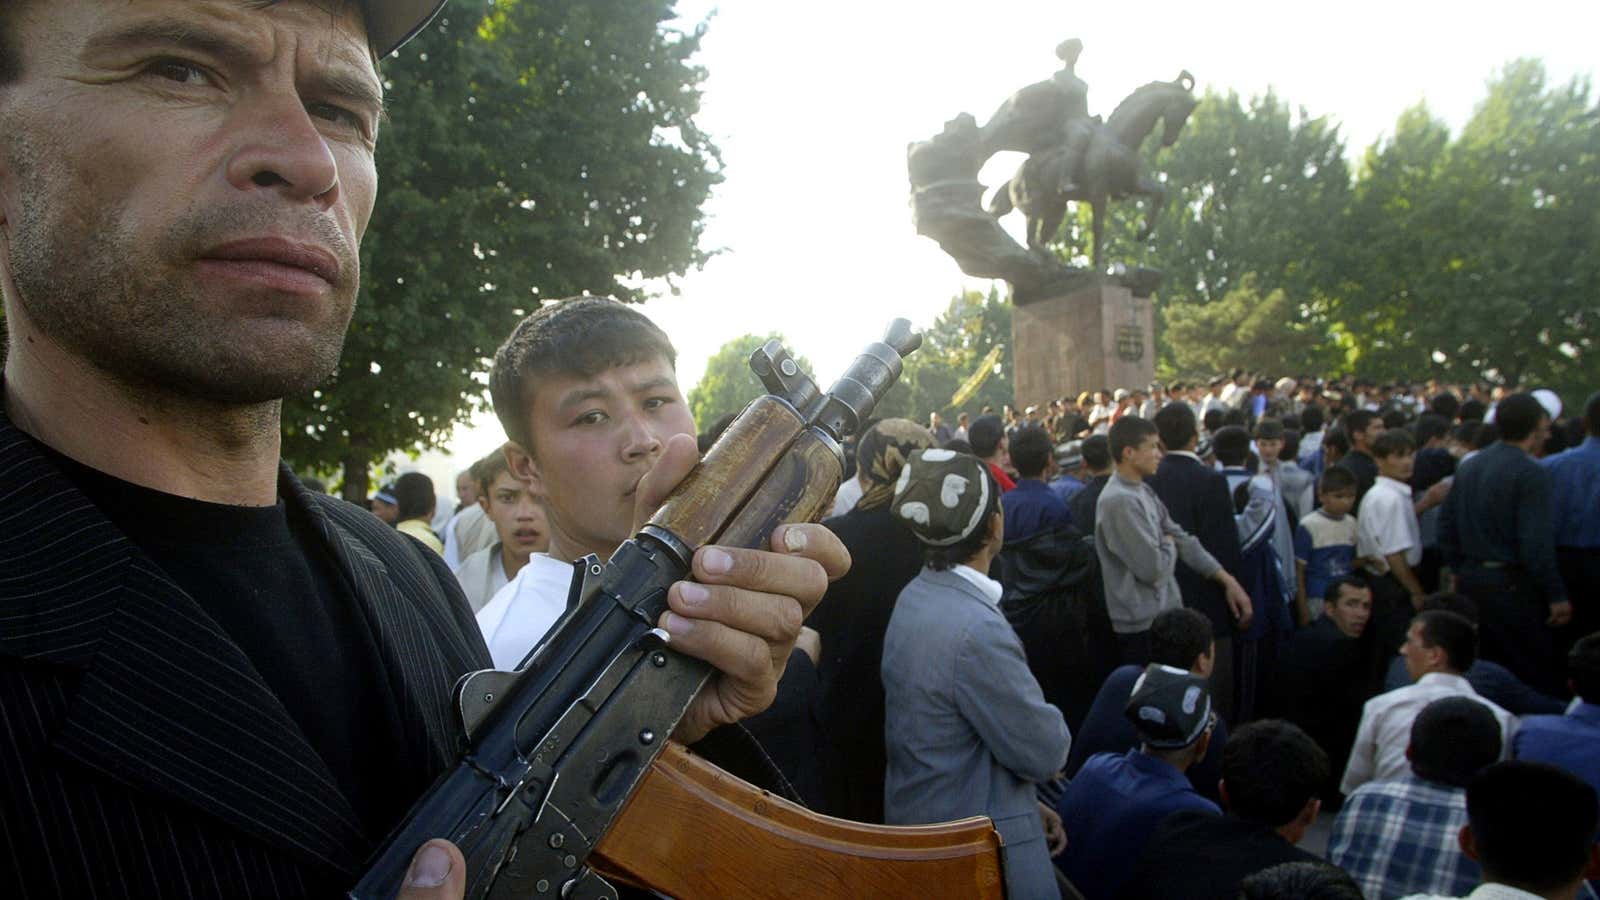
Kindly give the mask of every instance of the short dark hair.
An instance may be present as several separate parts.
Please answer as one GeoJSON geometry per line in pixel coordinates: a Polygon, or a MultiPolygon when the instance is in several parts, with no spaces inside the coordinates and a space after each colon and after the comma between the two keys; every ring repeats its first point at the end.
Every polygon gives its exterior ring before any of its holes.
{"type": "Polygon", "coordinates": [[[1289,462],[1295,462],[1298,458],[1302,435],[1298,429],[1292,428],[1285,428],[1282,435],[1283,445],[1280,451],[1280,459],[1289,462]]]}
{"type": "Polygon", "coordinates": [[[1472,622],[1459,614],[1442,610],[1428,610],[1418,614],[1413,620],[1421,625],[1421,640],[1424,646],[1440,648],[1444,651],[1448,665],[1453,671],[1465,673],[1477,658],[1477,631],[1472,622]]]}
{"type": "Polygon", "coordinates": [[[1486,880],[1504,883],[1536,893],[1548,893],[1582,877],[1595,840],[1600,810],[1594,789],[1584,781],[1558,767],[1515,759],[1490,765],[1473,778],[1466,790],[1466,806],[1474,844],[1486,880]]]}
{"type": "Polygon", "coordinates": [[[1365,577],[1353,572],[1338,577],[1329,582],[1325,591],[1323,598],[1325,604],[1330,607],[1336,605],[1341,591],[1344,587],[1351,587],[1363,590],[1371,590],[1371,586],[1365,577]]]}
{"type": "Polygon", "coordinates": [[[1212,442],[1213,450],[1217,460],[1226,466],[1242,466],[1248,457],[1251,439],[1249,433],[1242,426],[1230,425],[1218,430],[1213,436],[1212,442]]]}
{"type": "Polygon", "coordinates": [[[968,430],[967,440],[972,446],[974,455],[981,459],[992,457],[997,451],[1000,443],[1005,435],[1005,427],[999,417],[989,414],[981,416],[972,422],[968,430]]]}
{"type": "Polygon", "coordinates": [[[1439,413],[1429,412],[1421,415],[1415,425],[1415,436],[1418,446],[1426,445],[1430,440],[1447,437],[1450,427],[1450,420],[1439,413]]]}
{"type": "Polygon", "coordinates": [[[430,516],[436,507],[436,497],[432,480],[425,474],[418,472],[411,472],[401,475],[394,483],[393,490],[398,511],[397,521],[403,521],[430,516]]]}
{"type": "Polygon", "coordinates": [[[1325,430],[1322,444],[1324,448],[1336,450],[1341,454],[1347,454],[1352,447],[1347,433],[1343,428],[1335,427],[1325,430]]]}
{"type": "Polygon", "coordinates": [[[1430,413],[1441,416],[1448,422],[1454,420],[1461,410],[1461,401],[1452,393],[1446,391],[1438,394],[1431,398],[1429,405],[1430,413]]]}
{"type": "Polygon", "coordinates": [[[1193,609],[1179,607],[1161,612],[1152,622],[1150,632],[1151,662],[1188,670],[1192,668],[1197,658],[1211,651],[1214,637],[1210,619],[1193,609]]]}
{"type": "Polygon", "coordinates": [[[1093,435],[1083,440],[1081,451],[1085,466],[1090,469],[1096,471],[1104,470],[1112,465],[1109,443],[1109,439],[1104,435],[1093,435]]]}
{"type": "Polygon", "coordinates": [[[1224,415],[1221,409],[1213,408],[1206,411],[1202,417],[1201,421],[1205,429],[1209,433],[1213,433],[1224,425],[1224,415]]]}
{"type": "Polygon", "coordinates": [[[1474,444],[1474,449],[1483,449],[1495,443],[1501,439],[1501,431],[1496,423],[1482,423],[1475,433],[1474,444]]]}
{"type": "Polygon", "coordinates": [[[1221,777],[1226,789],[1230,812],[1242,819],[1275,828],[1293,821],[1312,797],[1318,796],[1330,778],[1330,762],[1327,754],[1298,726],[1280,719],[1261,719],[1245,725],[1229,737],[1222,754],[1221,777]]]}
{"type": "Polygon", "coordinates": [[[988,498],[980,519],[981,524],[967,537],[949,546],[923,545],[924,562],[931,568],[937,571],[949,570],[970,560],[978,553],[988,539],[990,522],[993,515],[1001,510],[1001,492],[998,484],[988,466],[981,465],[982,476],[988,483],[988,498]]]}
{"type": "Polygon", "coordinates": [[[1245,427],[1248,423],[1248,417],[1244,410],[1231,408],[1222,411],[1222,424],[1225,426],[1234,426],[1245,427]]]}
{"type": "Polygon", "coordinates": [[[1463,422],[1481,422],[1487,414],[1487,406],[1482,401],[1475,399],[1468,399],[1462,402],[1458,414],[1459,419],[1463,422]]]}
{"type": "Polygon", "coordinates": [[[1159,435],[1156,426],[1148,420],[1132,415],[1126,415],[1110,426],[1108,437],[1111,454],[1114,462],[1121,463],[1124,449],[1135,448],[1148,437],[1159,435]]]}
{"type": "Polygon", "coordinates": [[[1450,434],[1451,439],[1468,446],[1474,446],[1479,432],[1483,426],[1481,422],[1473,421],[1465,421],[1454,426],[1450,434]]]}
{"type": "Polygon", "coordinates": [[[483,496],[488,497],[492,484],[500,474],[509,470],[508,460],[502,448],[496,448],[484,457],[474,462],[469,469],[470,476],[477,485],[480,492],[483,496]]]}
{"type": "Polygon", "coordinates": [[[1358,480],[1353,471],[1341,466],[1334,466],[1326,469],[1318,480],[1317,486],[1320,493],[1334,493],[1347,491],[1354,492],[1358,491],[1358,480]]]}
{"type": "Polygon", "coordinates": [[[1358,432],[1364,432],[1369,428],[1372,421],[1379,418],[1378,414],[1369,410],[1357,408],[1346,414],[1343,421],[1343,428],[1347,437],[1358,432]]]}
{"type": "Polygon", "coordinates": [[[1045,429],[1034,424],[1018,429],[1009,446],[1011,460],[1019,475],[1025,478],[1036,478],[1042,475],[1052,457],[1053,445],[1051,437],[1045,429]]]}
{"type": "Polygon", "coordinates": [[[1396,428],[1386,431],[1373,441],[1370,449],[1374,459],[1380,459],[1411,454],[1415,452],[1416,444],[1410,433],[1403,429],[1396,428]]]}
{"type": "Polygon", "coordinates": [[[1185,402],[1170,402],[1155,413],[1153,421],[1162,444],[1170,451],[1183,450],[1191,440],[1198,437],[1197,422],[1193,410],[1185,402]]]}
{"type": "Polygon", "coordinates": [[[1516,393],[1503,398],[1496,407],[1494,424],[1499,428],[1501,439],[1510,442],[1516,442],[1524,440],[1532,434],[1542,419],[1549,418],[1547,411],[1531,393],[1516,393]]]}
{"type": "Polygon", "coordinates": [[[1596,632],[1577,641],[1569,652],[1567,659],[1569,675],[1573,683],[1576,695],[1586,703],[1600,703],[1600,632],[1596,632]]]}
{"type": "Polygon", "coordinates": [[[526,450],[532,451],[532,436],[529,426],[531,399],[541,376],[594,376],[612,368],[640,363],[659,357],[675,368],[676,352],[664,332],[638,310],[614,299],[584,296],[547,303],[523,320],[496,353],[489,382],[494,409],[508,437],[526,450]]]}
{"type": "Polygon", "coordinates": [[[1488,706],[1474,698],[1462,696],[1440,698],[1428,704],[1413,721],[1409,739],[1411,769],[1419,778],[1456,787],[1465,787],[1476,773],[1500,758],[1504,738],[1498,721],[1488,706]]]}
{"type": "Polygon", "coordinates": [[[1333,864],[1319,861],[1301,861],[1283,863],[1261,870],[1243,879],[1239,886],[1241,900],[1365,900],[1362,891],[1351,875],[1333,864]]]}
{"type": "Polygon", "coordinates": [[[1588,433],[1593,436],[1600,437],[1600,390],[1589,396],[1584,406],[1584,423],[1588,433]]]}
{"type": "Polygon", "coordinates": [[[1303,429],[1307,434],[1320,430],[1325,423],[1325,416],[1323,408],[1317,404],[1310,404],[1300,413],[1300,422],[1303,429]]]}

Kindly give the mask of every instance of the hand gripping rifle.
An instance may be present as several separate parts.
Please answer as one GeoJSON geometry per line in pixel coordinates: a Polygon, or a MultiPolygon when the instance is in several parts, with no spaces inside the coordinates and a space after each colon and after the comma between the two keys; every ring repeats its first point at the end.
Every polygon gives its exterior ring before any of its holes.
{"type": "Polygon", "coordinates": [[[905,320],[895,320],[882,341],[868,346],[829,392],[823,394],[776,340],[754,352],[750,364],[769,392],[748,406],[634,538],[623,543],[606,564],[586,558],[575,603],[517,671],[478,671],[463,677],[455,690],[467,748],[458,763],[433,784],[376,852],[351,898],[391,897],[400,889],[414,851],[429,839],[445,837],[459,846],[467,862],[467,898],[616,898],[610,879],[677,896],[896,894],[922,896],[999,896],[1002,890],[998,836],[987,819],[908,828],[869,826],[819,816],[731,777],[666,741],[712,671],[706,663],[675,652],[654,624],[666,607],[667,588],[687,575],[694,550],[707,543],[763,549],[778,524],[816,520],[828,508],[844,470],[839,440],[856,431],[902,372],[902,358],[922,343],[905,320]]]}

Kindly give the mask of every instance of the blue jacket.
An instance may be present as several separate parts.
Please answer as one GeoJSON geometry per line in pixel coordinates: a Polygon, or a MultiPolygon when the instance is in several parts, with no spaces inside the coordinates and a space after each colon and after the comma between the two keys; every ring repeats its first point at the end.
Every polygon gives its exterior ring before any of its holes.
{"type": "Polygon", "coordinates": [[[885,637],[881,674],[885,691],[885,736],[887,759],[884,795],[884,822],[895,825],[928,824],[977,815],[989,815],[1003,840],[1008,896],[1020,899],[1058,896],[1035,794],[1035,784],[1052,778],[1065,763],[1071,737],[1060,711],[1046,703],[1029,669],[1020,640],[999,609],[977,586],[955,571],[922,570],[899,594],[885,637]]]}

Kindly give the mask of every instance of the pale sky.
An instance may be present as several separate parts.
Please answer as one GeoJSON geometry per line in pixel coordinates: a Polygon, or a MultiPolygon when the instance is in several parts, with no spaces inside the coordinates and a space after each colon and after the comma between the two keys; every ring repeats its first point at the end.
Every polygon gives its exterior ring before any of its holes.
{"type": "MultiPolygon", "coordinates": [[[[1084,41],[1077,72],[1089,84],[1089,112],[1104,116],[1131,90],[1147,81],[1172,79],[1185,68],[1195,76],[1197,96],[1208,87],[1249,97],[1272,88],[1290,104],[1338,121],[1352,158],[1389,131],[1402,110],[1422,99],[1455,130],[1467,120],[1493,72],[1516,56],[1541,57],[1553,82],[1596,73],[1594,35],[1600,32],[1600,4],[1592,0],[1526,0],[1513,4],[1428,0],[1351,0],[1335,5],[1236,0],[1102,3],[989,0],[979,3],[890,0],[815,0],[802,6],[761,0],[679,0],[679,15],[690,24],[711,15],[698,62],[708,70],[700,122],[722,149],[726,177],[709,204],[704,246],[723,250],[702,269],[677,280],[682,293],[650,301],[643,310],[665,329],[679,351],[679,377],[685,393],[699,380],[707,358],[726,341],[745,333],[782,332],[813,363],[824,386],[896,315],[925,326],[963,289],[988,290],[989,280],[968,278],[931,240],[916,235],[909,214],[905,153],[908,142],[929,138],[962,111],[983,123],[1009,94],[1056,71],[1055,45],[1071,36],[1084,41]]],[[[453,494],[452,474],[504,440],[491,415],[458,432],[447,453],[430,453],[413,465],[435,477],[441,497],[453,494]]],[[[991,187],[1008,177],[1019,159],[995,159],[982,178],[991,187]]]]}

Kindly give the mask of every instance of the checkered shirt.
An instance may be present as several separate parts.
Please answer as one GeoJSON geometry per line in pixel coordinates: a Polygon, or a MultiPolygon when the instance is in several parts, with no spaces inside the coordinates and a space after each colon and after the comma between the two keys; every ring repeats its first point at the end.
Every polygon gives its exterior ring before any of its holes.
{"type": "Polygon", "coordinates": [[[1408,773],[1397,780],[1365,783],[1349,797],[1334,824],[1328,850],[1328,859],[1352,875],[1369,900],[1387,900],[1413,894],[1440,894],[1455,897],[1466,896],[1481,879],[1480,866],[1462,854],[1457,840],[1461,828],[1467,821],[1465,790],[1422,780],[1408,773]]]}

